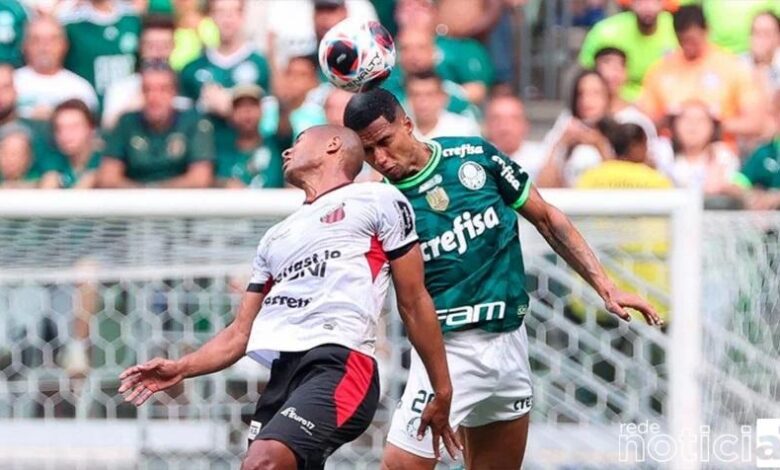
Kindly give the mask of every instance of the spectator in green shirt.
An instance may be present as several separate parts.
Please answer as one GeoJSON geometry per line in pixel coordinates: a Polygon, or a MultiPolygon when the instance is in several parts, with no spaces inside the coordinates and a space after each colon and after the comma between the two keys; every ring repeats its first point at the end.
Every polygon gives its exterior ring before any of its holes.
{"type": "Polygon", "coordinates": [[[18,123],[14,123],[0,127],[0,188],[33,188],[38,186],[40,174],[33,165],[33,157],[31,145],[31,135],[29,130],[18,123]]]}
{"type": "Polygon", "coordinates": [[[22,42],[24,37],[26,24],[28,20],[28,13],[18,0],[2,0],[0,3],[0,63],[9,63],[15,67],[19,67],[23,64],[22,51],[22,42]]]}
{"type": "Polygon", "coordinates": [[[247,85],[234,88],[233,107],[230,120],[230,133],[217,139],[217,154],[216,169],[217,185],[232,188],[250,187],[255,188],[279,188],[284,186],[281,151],[274,137],[263,138],[259,131],[259,125],[262,115],[261,106],[262,90],[255,85],[247,85]]]}
{"type": "Polygon", "coordinates": [[[256,52],[252,44],[244,37],[242,29],[244,22],[245,0],[211,0],[209,3],[210,13],[220,33],[220,45],[213,48],[207,48],[201,56],[185,66],[181,73],[181,93],[197,102],[199,108],[213,117],[223,120],[230,116],[232,93],[231,88],[237,85],[256,84],[266,92],[270,91],[270,70],[266,58],[256,52]]]}
{"type": "Polygon", "coordinates": [[[177,91],[176,74],[166,62],[152,62],[142,65],[141,75],[144,106],[140,112],[131,112],[122,116],[108,140],[104,158],[99,171],[99,185],[103,187],[124,188],[147,186],[174,188],[203,188],[211,185],[213,177],[214,143],[213,124],[193,111],[177,111],[173,104],[177,91]]]}
{"type": "Polygon", "coordinates": [[[748,51],[749,46],[751,25],[755,17],[762,12],[771,12],[775,14],[780,14],[780,2],[776,0],[746,0],[716,1],[708,0],[700,2],[707,21],[709,32],[709,38],[712,42],[729,51],[737,54],[748,51]]]}
{"type": "MultiPolygon", "coordinates": [[[[751,209],[762,210],[780,209],[780,131],[778,131],[773,139],[756,149],[746,161],[736,179],[736,183],[746,189],[746,206],[751,209]]],[[[780,129],[780,90],[773,95],[773,110],[774,118],[777,128],[780,129]]]]}
{"type": "Polygon", "coordinates": [[[82,100],[72,99],[65,101],[57,106],[53,112],[51,120],[53,128],[54,138],[59,155],[49,161],[41,182],[41,188],[49,189],[66,188],[86,189],[97,187],[97,171],[100,165],[101,155],[95,133],[96,122],[94,116],[87,105],[82,100]]]}
{"type": "Polygon", "coordinates": [[[640,93],[644,76],[651,65],[668,53],[677,49],[677,39],[674,31],[671,13],[663,11],[662,0],[633,0],[630,10],[609,17],[594,26],[583,41],[579,59],[582,66],[589,69],[594,67],[596,53],[603,48],[610,47],[619,48],[625,52],[627,60],[628,80],[621,95],[628,102],[636,101],[640,93]]]}

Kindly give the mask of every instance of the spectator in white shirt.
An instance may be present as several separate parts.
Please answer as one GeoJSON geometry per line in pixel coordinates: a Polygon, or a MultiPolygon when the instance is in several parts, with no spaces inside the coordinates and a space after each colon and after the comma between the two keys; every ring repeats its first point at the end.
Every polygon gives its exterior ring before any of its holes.
{"type": "Polygon", "coordinates": [[[493,144],[527,172],[533,181],[536,177],[545,163],[546,152],[541,142],[529,141],[527,139],[529,124],[526,117],[523,103],[518,97],[511,95],[498,95],[490,98],[486,105],[484,126],[485,138],[493,144]]]}
{"type": "Polygon", "coordinates": [[[453,136],[480,136],[479,126],[473,119],[447,111],[446,108],[449,98],[443,88],[441,78],[432,71],[424,71],[407,75],[405,83],[406,93],[412,117],[416,125],[416,132],[419,137],[429,139],[436,137],[453,136]]]}
{"type": "Polygon", "coordinates": [[[70,99],[79,99],[86,103],[94,112],[97,108],[98,102],[96,94],[89,82],[74,73],[63,68],[64,59],[68,49],[68,42],[62,26],[53,18],[48,16],[41,16],[28,24],[24,45],[24,57],[28,65],[16,71],[14,79],[18,95],[18,112],[21,117],[44,120],[49,118],[54,108],[59,104],[70,99]]]}

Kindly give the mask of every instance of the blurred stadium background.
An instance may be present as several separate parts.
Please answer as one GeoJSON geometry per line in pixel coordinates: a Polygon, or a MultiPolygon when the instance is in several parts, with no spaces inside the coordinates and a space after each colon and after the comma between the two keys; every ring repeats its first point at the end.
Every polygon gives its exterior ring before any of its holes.
{"type": "MultiPolygon", "coordinates": [[[[180,357],[230,322],[261,233],[300,204],[300,194],[282,186],[279,153],[302,128],[325,122],[338,123],[348,95],[323,85],[311,56],[323,32],[346,15],[379,19],[396,37],[400,63],[387,85],[413,114],[421,136],[481,133],[528,170],[547,197],[572,216],[611,273],[624,286],[646,295],[668,316],[665,330],[648,329],[640,320],[621,325],[603,313],[601,302],[527,225],[520,224],[533,302],[527,320],[536,391],[525,469],[675,468],[755,468],[754,440],[738,461],[620,458],[620,425],[657,421],[673,437],[705,425],[712,436],[737,434],[760,419],[780,417],[780,147],[777,143],[780,76],[780,2],[769,0],[346,0],[137,0],[0,0],[0,462],[2,469],[208,469],[237,468],[246,446],[247,425],[268,373],[247,359],[221,373],[191,381],[136,410],[116,394],[119,371],[155,356],[180,357]]],[[[369,432],[331,458],[330,468],[377,468],[389,418],[404,384],[409,346],[390,302],[379,351],[384,399],[369,432]]]]}

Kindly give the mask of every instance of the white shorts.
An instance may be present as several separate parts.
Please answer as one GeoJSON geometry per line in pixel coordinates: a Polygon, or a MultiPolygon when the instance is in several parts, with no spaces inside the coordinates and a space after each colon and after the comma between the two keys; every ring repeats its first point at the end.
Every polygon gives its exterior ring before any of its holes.
{"type": "MultiPolygon", "coordinates": [[[[514,420],[528,413],[532,406],[533,397],[528,354],[528,342],[524,323],[518,330],[506,333],[492,333],[477,329],[445,335],[445,346],[453,390],[450,421],[453,430],[459,426],[476,427],[495,422],[514,420]]],[[[408,452],[426,458],[434,458],[431,433],[427,431],[424,440],[418,441],[416,435],[420,422],[421,413],[426,403],[432,399],[432,388],[424,367],[416,351],[412,350],[412,356],[407,385],[393,416],[387,442],[408,452]]]]}

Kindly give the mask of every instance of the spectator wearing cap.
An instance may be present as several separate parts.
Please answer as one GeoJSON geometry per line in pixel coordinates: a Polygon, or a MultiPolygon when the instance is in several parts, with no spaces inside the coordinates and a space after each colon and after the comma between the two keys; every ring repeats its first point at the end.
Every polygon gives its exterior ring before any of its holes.
{"type": "Polygon", "coordinates": [[[15,81],[18,97],[18,112],[21,117],[47,120],[56,106],[69,99],[79,99],[85,103],[93,110],[97,110],[98,102],[96,93],[88,81],[63,67],[65,55],[68,49],[67,39],[63,28],[53,17],[42,16],[31,21],[27,27],[24,43],[24,54],[27,65],[15,71],[15,81]]]}
{"type": "Polygon", "coordinates": [[[214,142],[213,126],[209,120],[192,111],[178,111],[173,104],[177,92],[176,74],[167,63],[151,63],[144,65],[141,71],[142,88],[144,105],[141,111],[124,114],[106,141],[106,147],[98,176],[98,183],[101,187],[124,188],[147,186],[174,188],[204,188],[210,186],[213,178],[214,142]]]}
{"type": "Polygon", "coordinates": [[[47,189],[68,188],[85,189],[97,187],[97,171],[100,165],[102,146],[97,138],[95,130],[96,126],[94,115],[84,102],[77,99],[71,99],[59,104],[55,109],[51,117],[54,139],[60,158],[51,159],[41,180],[41,188],[47,189]]]}
{"type": "Polygon", "coordinates": [[[480,136],[480,130],[476,121],[460,115],[446,111],[447,96],[442,87],[441,79],[431,70],[407,75],[406,84],[406,93],[412,118],[415,123],[418,136],[425,139],[431,139],[436,137],[455,136],[480,136]]]}
{"type": "Polygon", "coordinates": [[[182,94],[196,102],[199,109],[214,119],[216,125],[225,125],[225,119],[229,117],[231,111],[232,93],[230,89],[237,85],[255,84],[266,92],[270,91],[270,70],[266,58],[255,51],[254,47],[243,35],[244,16],[246,0],[210,0],[208,4],[210,13],[220,33],[220,46],[207,48],[201,56],[185,66],[181,73],[181,86],[182,94]]]}
{"type": "Polygon", "coordinates": [[[65,58],[65,67],[87,80],[94,89],[101,100],[104,94],[113,83],[134,73],[136,66],[136,58],[142,21],[131,6],[119,0],[87,0],[76,4],[59,18],[65,29],[70,47],[65,58]]]}
{"type": "Polygon", "coordinates": [[[174,0],[175,24],[174,40],[175,45],[170,57],[170,64],[174,70],[179,71],[202,54],[204,47],[217,47],[219,43],[219,30],[211,18],[203,14],[201,4],[198,0],[174,0]]]}
{"type": "MultiPolygon", "coordinates": [[[[479,105],[486,99],[488,90],[494,81],[494,70],[488,53],[484,46],[474,39],[449,37],[443,27],[438,29],[441,11],[436,3],[429,0],[399,0],[396,15],[399,27],[399,58],[403,71],[413,73],[434,68],[442,79],[459,85],[462,94],[468,102],[479,105]],[[404,53],[413,53],[420,47],[425,48],[419,53],[420,57],[405,63],[404,53]],[[414,30],[421,31],[422,35],[406,36],[406,46],[403,39],[407,32],[414,30]],[[409,67],[410,62],[417,62],[416,66],[409,67]],[[421,59],[432,63],[421,64],[421,59]]],[[[403,79],[397,73],[401,71],[397,66],[395,80],[400,80],[399,88],[403,88],[403,79]]]]}
{"type": "Polygon", "coordinates": [[[23,64],[22,49],[22,43],[29,15],[23,4],[16,0],[3,0],[0,4],[0,18],[3,18],[2,34],[0,34],[0,63],[5,63],[10,64],[15,67],[19,67],[23,64]]]}
{"type": "Polygon", "coordinates": [[[485,138],[492,143],[501,151],[522,167],[529,175],[531,180],[535,180],[545,162],[545,154],[543,145],[539,142],[528,140],[529,124],[525,112],[524,106],[520,98],[512,95],[498,95],[490,98],[486,105],[484,127],[485,138]]]}
{"type": "Polygon", "coordinates": [[[633,102],[639,97],[644,78],[651,65],[677,47],[677,40],[674,33],[672,14],[663,11],[663,2],[659,0],[632,0],[628,11],[613,15],[596,24],[585,37],[579,55],[580,64],[585,68],[594,68],[596,53],[606,47],[616,47],[622,49],[626,56],[628,79],[620,95],[628,102],[633,102]]]}
{"type": "Polygon", "coordinates": [[[0,188],[33,188],[38,186],[41,174],[34,164],[31,143],[31,135],[30,130],[17,122],[0,127],[0,188]]]}
{"type": "MultiPolygon", "coordinates": [[[[144,20],[140,39],[139,56],[139,70],[143,63],[152,62],[169,62],[174,46],[174,24],[170,18],[162,16],[146,16],[144,20]]],[[[113,128],[120,116],[125,113],[140,110],[143,104],[140,74],[137,72],[111,85],[105,95],[102,116],[102,126],[107,129],[113,128]]],[[[186,109],[192,105],[191,99],[178,96],[175,102],[177,109],[186,109]]]]}
{"type": "MultiPolygon", "coordinates": [[[[758,210],[769,210],[780,209],[780,131],[777,131],[773,138],[755,150],[744,163],[736,180],[738,184],[744,188],[745,204],[748,208],[758,210]]],[[[780,130],[780,90],[773,95],[772,108],[776,128],[780,130]]]]}
{"type": "Polygon", "coordinates": [[[734,144],[736,138],[753,138],[762,131],[761,92],[754,86],[749,69],[735,56],[718,48],[707,40],[707,25],[701,7],[694,5],[682,6],[674,16],[674,27],[680,44],[680,48],[654,65],[646,75],[643,93],[639,103],[641,108],[660,126],[667,117],[679,113],[683,103],[697,98],[710,107],[710,112],[721,122],[725,141],[734,144]]]}
{"type": "Polygon", "coordinates": [[[229,132],[218,138],[216,144],[217,151],[216,170],[217,185],[230,188],[250,187],[255,188],[279,188],[284,186],[281,151],[273,136],[263,137],[258,130],[262,114],[261,104],[262,90],[255,85],[243,85],[235,88],[232,101],[232,109],[229,132]]]}

